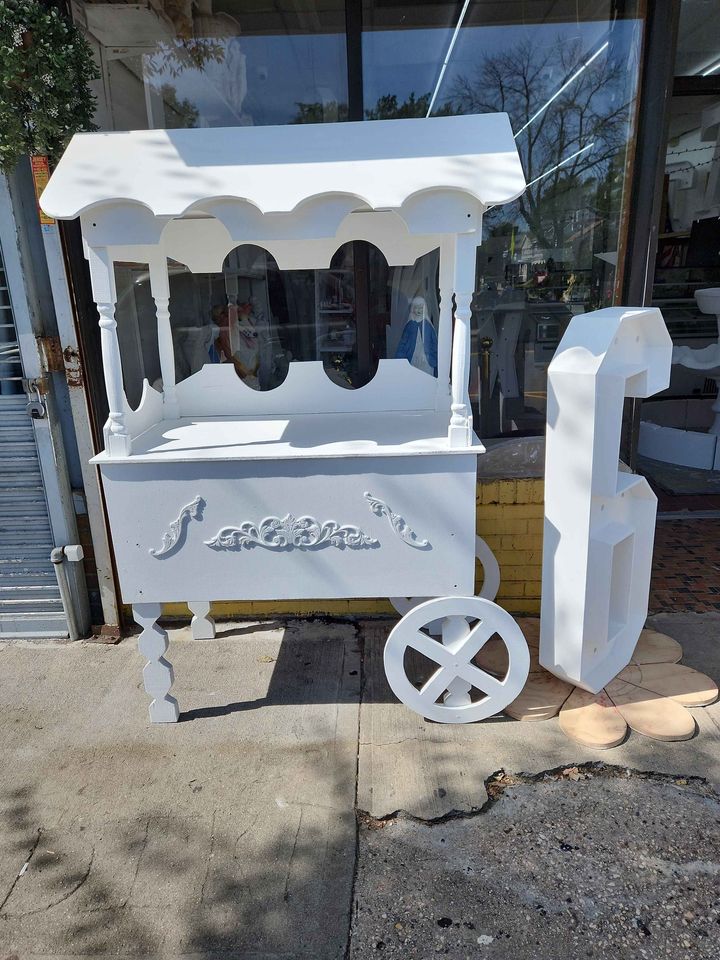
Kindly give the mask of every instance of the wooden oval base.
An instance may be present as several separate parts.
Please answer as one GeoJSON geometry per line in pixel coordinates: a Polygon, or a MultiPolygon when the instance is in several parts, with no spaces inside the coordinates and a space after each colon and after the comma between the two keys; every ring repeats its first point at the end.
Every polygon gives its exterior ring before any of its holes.
{"type": "MultiPolygon", "coordinates": [[[[524,618],[520,622],[530,648],[531,662],[530,673],[523,691],[504,711],[508,716],[521,721],[537,721],[559,716],[559,726],[569,738],[587,747],[603,750],[618,746],[627,736],[628,728],[641,735],[658,740],[671,741],[689,739],[696,731],[695,720],[686,708],[702,707],[714,702],[718,696],[718,686],[711,678],[691,668],[679,664],[683,647],[673,638],[652,630],[643,630],[629,665],[597,695],[575,687],[545,671],[537,661],[538,620],[524,618]]],[[[507,668],[499,645],[490,640],[478,655],[477,661],[484,669],[502,676],[507,668]]]]}

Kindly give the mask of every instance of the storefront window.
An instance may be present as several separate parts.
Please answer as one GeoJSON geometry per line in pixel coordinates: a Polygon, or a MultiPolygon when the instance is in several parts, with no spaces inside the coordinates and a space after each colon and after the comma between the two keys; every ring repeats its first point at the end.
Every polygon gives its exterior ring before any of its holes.
{"type": "Polygon", "coordinates": [[[675,346],[669,389],[643,403],[639,437],[639,463],[643,472],[667,496],[717,494],[720,468],[718,398],[720,380],[719,301],[701,291],[720,288],[720,7],[697,0],[683,0],[680,10],[673,93],[670,108],[652,298],[652,304],[660,308],[675,346]]]}
{"type": "Polygon", "coordinates": [[[76,15],[94,49],[104,77],[97,89],[100,105],[100,121],[106,129],[126,130],[130,129],[256,125],[338,121],[347,117],[347,66],[343,0],[280,0],[272,4],[258,4],[241,0],[210,0],[184,5],[163,0],[141,5],[75,3],[76,15]]]}
{"type": "MultiPolygon", "coordinates": [[[[695,299],[695,291],[704,287],[720,285],[720,190],[720,157],[716,132],[720,123],[720,96],[716,95],[678,96],[672,99],[663,189],[663,198],[653,290],[653,304],[660,308],[676,345],[703,346],[717,337],[717,325],[714,317],[701,312],[695,299]]],[[[671,392],[678,395],[698,395],[712,388],[712,384],[683,366],[675,364],[672,371],[671,392]]]]}
{"type": "MultiPolygon", "coordinates": [[[[477,422],[484,436],[544,429],[547,365],[572,315],[612,303],[621,234],[642,36],[639,0],[543,0],[518,6],[487,1],[424,4],[405,0],[362,0],[362,29],[347,37],[344,0],[280,0],[270,5],[241,0],[203,0],[186,6],[154,0],[148,6],[82,2],[72,5],[101,65],[99,124],[106,129],[332,122],[349,119],[349,91],[354,91],[353,120],[506,111],[510,116],[529,186],[521,199],[486,213],[477,270],[471,398],[478,415],[480,341],[491,339],[489,401],[477,422]],[[346,50],[362,45],[362,77],[351,72],[346,50]]],[[[417,349],[403,333],[414,299],[424,299],[430,342],[437,322],[437,256],[431,254],[413,267],[391,268],[367,244],[353,243],[324,271],[281,272],[268,257],[263,268],[268,297],[257,307],[277,328],[282,350],[294,359],[321,359],[338,382],[357,387],[371,378],[381,357],[417,349]]],[[[171,280],[175,289],[188,284],[187,298],[172,294],[172,329],[205,327],[222,301],[221,284],[178,274],[171,280]]],[[[123,351],[146,351],[137,369],[154,370],[153,333],[128,337],[123,351]]],[[[175,332],[179,378],[190,370],[180,332],[175,332]]],[[[137,302],[139,326],[155,323],[150,303],[137,302]]],[[[132,282],[136,301],[145,281],[132,282]]],[[[432,342],[422,350],[432,357],[432,342]]]]}
{"type": "MultiPolygon", "coordinates": [[[[515,431],[538,432],[544,429],[547,366],[572,315],[611,304],[619,246],[629,147],[632,142],[642,29],[638,2],[540,2],[518,6],[488,2],[431,5],[365,0],[363,47],[365,110],[367,119],[506,111],[510,115],[529,188],[518,201],[486,213],[478,262],[474,350],[477,361],[480,339],[490,338],[490,409],[483,411],[482,432],[486,436],[515,431]]],[[[470,392],[476,405],[479,392],[478,363],[470,392]]]]}
{"type": "MultiPolygon", "coordinates": [[[[708,9],[708,5],[700,0],[684,0],[681,6],[675,69],[678,90],[671,101],[661,215],[652,304],[660,306],[675,344],[700,347],[717,338],[716,318],[701,311],[695,299],[695,290],[720,285],[720,101],[720,9],[708,9]]],[[[681,365],[673,365],[670,394],[691,396],[714,391],[714,384],[681,365]]]]}

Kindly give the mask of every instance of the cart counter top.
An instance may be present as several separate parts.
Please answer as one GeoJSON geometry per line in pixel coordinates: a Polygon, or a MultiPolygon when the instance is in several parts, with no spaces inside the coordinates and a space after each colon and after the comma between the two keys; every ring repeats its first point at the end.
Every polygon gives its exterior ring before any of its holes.
{"type": "Polygon", "coordinates": [[[475,434],[470,447],[451,448],[448,443],[446,414],[422,412],[386,412],[381,415],[362,413],[313,414],[284,417],[200,417],[158,422],[134,439],[131,456],[116,458],[103,451],[91,461],[99,464],[114,463],[143,463],[228,460],[260,460],[419,456],[456,454],[465,456],[482,454],[485,448],[475,434]]]}

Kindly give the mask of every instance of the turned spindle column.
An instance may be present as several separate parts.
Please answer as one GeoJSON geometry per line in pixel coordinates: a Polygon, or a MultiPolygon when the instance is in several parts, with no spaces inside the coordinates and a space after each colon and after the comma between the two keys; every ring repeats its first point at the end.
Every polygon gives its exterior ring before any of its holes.
{"type": "Polygon", "coordinates": [[[188,601],[188,606],[192,614],[191,627],[191,633],[194,640],[207,640],[214,639],[216,634],[216,626],[214,618],[210,616],[210,603],[206,601],[188,601]]]}
{"type": "Polygon", "coordinates": [[[128,456],[131,451],[131,441],[125,424],[124,413],[127,404],[123,385],[121,356],[117,333],[115,313],[116,294],[113,262],[106,248],[87,247],[86,255],[89,263],[93,295],[98,309],[104,379],[110,415],[104,429],[106,449],[111,456],[128,456]]]}
{"type": "Polygon", "coordinates": [[[472,294],[455,293],[456,304],[452,359],[451,406],[451,416],[449,430],[449,445],[454,448],[468,446],[471,439],[472,420],[468,394],[469,368],[471,343],[470,330],[472,294]]]}
{"type": "MultiPolygon", "coordinates": [[[[441,621],[442,627],[442,643],[446,646],[456,647],[470,634],[470,628],[467,618],[460,616],[448,616],[441,621]]],[[[472,702],[471,693],[472,685],[460,677],[456,677],[447,685],[447,691],[443,697],[444,704],[448,707],[459,707],[468,705],[472,702]]]]}
{"type": "Polygon", "coordinates": [[[455,274],[455,245],[452,239],[443,238],[440,247],[439,276],[439,290],[440,294],[438,336],[438,376],[436,409],[444,413],[449,410],[451,398],[450,393],[453,326],[453,294],[455,274]]]}
{"type": "Polygon", "coordinates": [[[142,603],[133,605],[133,618],[143,628],[138,641],[138,650],[148,661],[143,670],[144,689],[152,698],[149,708],[151,722],[177,722],[179,715],[178,701],[168,694],[174,682],[173,667],[164,655],[168,649],[169,643],[167,632],[156,623],[161,613],[161,603],[142,603]]]}
{"type": "Polygon", "coordinates": [[[124,393],[122,379],[120,351],[117,336],[117,327],[114,303],[108,302],[98,302],[99,324],[101,332],[101,348],[107,397],[109,406],[109,413],[105,431],[106,449],[112,455],[127,456],[130,452],[130,438],[125,428],[123,407],[124,393]]]}
{"type": "Polygon", "coordinates": [[[471,305],[474,294],[477,245],[477,232],[458,235],[455,241],[455,267],[454,280],[455,304],[451,372],[451,415],[449,429],[449,444],[453,449],[470,446],[472,438],[472,414],[469,399],[469,381],[471,346],[471,305]]]}
{"type": "Polygon", "coordinates": [[[166,419],[176,419],[180,416],[176,390],[175,358],[169,307],[170,292],[166,256],[158,256],[150,261],[149,266],[151,291],[156,307],[156,317],[158,340],[158,347],[163,388],[163,400],[166,419]]]}

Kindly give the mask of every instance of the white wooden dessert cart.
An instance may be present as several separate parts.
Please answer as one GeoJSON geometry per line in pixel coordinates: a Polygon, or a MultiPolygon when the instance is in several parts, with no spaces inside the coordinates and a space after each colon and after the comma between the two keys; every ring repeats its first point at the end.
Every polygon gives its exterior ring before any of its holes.
{"type": "Polygon", "coordinates": [[[178,720],[166,631],[157,624],[162,602],[187,601],[194,614],[195,636],[213,636],[210,601],[354,597],[436,597],[411,607],[391,633],[385,652],[386,673],[394,693],[413,710],[436,721],[469,722],[497,713],[521,691],[530,664],[524,637],[512,617],[487,599],[474,596],[476,460],[485,449],[473,431],[469,401],[470,311],[483,210],[517,197],[526,186],[508,117],[492,115],[301,126],[82,134],[74,137],[42,197],[42,209],[57,219],[80,217],[98,312],[109,410],[104,451],[95,458],[102,476],[122,593],[143,630],[139,641],[152,721],[178,720]],[[280,269],[327,268],[335,251],[349,240],[366,240],[380,248],[390,266],[411,265],[422,255],[439,248],[440,309],[437,330],[437,377],[403,359],[381,359],[375,377],[361,389],[345,389],[327,377],[322,361],[291,362],[284,383],[269,391],[254,390],[238,377],[232,364],[209,364],[177,383],[170,317],[168,259],[199,273],[220,272],[225,257],[240,244],[257,244],[273,255],[280,269]],[[126,400],[116,324],[114,262],[147,262],[156,312],[163,392],[146,383],[140,404],[132,410],[126,400]],[[508,647],[510,665],[504,680],[487,674],[471,662],[483,644],[497,632],[508,647]],[[419,690],[405,672],[407,649],[414,649],[438,666],[419,690]],[[440,621],[440,640],[429,632],[440,621]]]}

